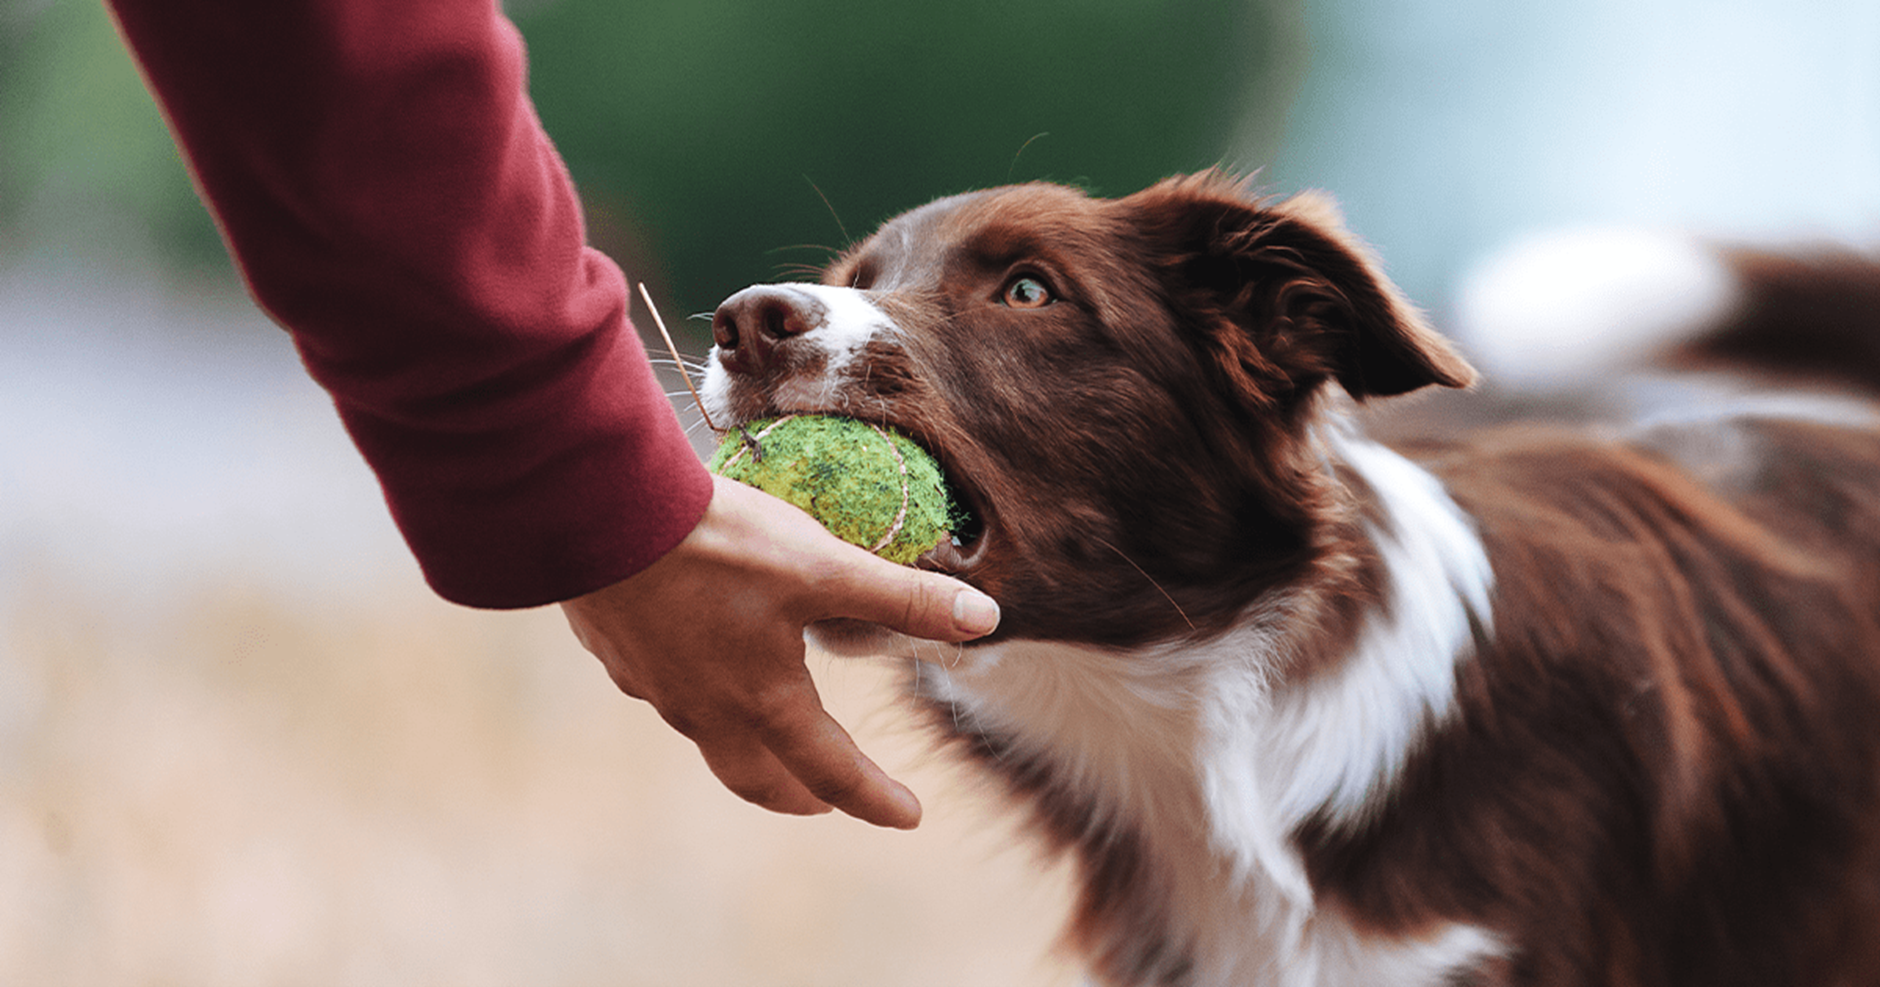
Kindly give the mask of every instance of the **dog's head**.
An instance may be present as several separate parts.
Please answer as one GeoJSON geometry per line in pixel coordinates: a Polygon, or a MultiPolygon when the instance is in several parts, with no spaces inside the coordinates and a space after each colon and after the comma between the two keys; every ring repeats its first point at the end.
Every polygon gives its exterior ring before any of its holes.
{"type": "Polygon", "coordinates": [[[945,198],[897,217],[830,266],[821,285],[756,286],[731,297],[716,312],[705,400],[720,425],[785,412],[825,412],[893,425],[933,452],[972,508],[978,524],[922,561],[986,589],[1005,610],[999,636],[1129,645],[1222,626],[1265,590],[1299,577],[1319,557],[1328,478],[1310,431],[1328,384],[1360,400],[1470,382],[1474,374],[1389,284],[1325,199],[1308,195],[1269,206],[1249,200],[1241,183],[1210,173],[1167,181],[1122,199],[1101,200],[1055,185],[1023,185],[945,198]]]}

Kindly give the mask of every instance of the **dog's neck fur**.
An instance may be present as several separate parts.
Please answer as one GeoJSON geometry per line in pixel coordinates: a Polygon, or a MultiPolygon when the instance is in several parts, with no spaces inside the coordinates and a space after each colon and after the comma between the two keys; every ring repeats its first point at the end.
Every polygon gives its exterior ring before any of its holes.
{"type": "Polygon", "coordinates": [[[1339,829],[1355,828],[1390,795],[1393,782],[1423,735],[1453,710],[1456,664],[1467,660],[1490,616],[1491,571],[1471,525],[1433,477],[1395,453],[1329,426],[1320,433],[1328,468],[1348,469],[1376,502],[1361,529],[1384,572],[1381,599],[1362,619],[1354,639],[1333,660],[1301,661],[1319,651],[1326,586],[1292,586],[1253,603],[1233,630],[1203,642],[1184,642],[1128,652],[1061,643],[1016,640],[965,651],[956,662],[922,667],[919,687],[1022,793],[1035,799],[1049,834],[1079,854],[1086,873],[1076,937],[1110,951],[1097,959],[1106,978],[1121,983],[1440,984],[1459,966],[1494,951],[1493,937],[1471,926],[1445,925],[1413,939],[1362,938],[1331,903],[1315,896],[1293,835],[1310,820],[1339,829]]]}

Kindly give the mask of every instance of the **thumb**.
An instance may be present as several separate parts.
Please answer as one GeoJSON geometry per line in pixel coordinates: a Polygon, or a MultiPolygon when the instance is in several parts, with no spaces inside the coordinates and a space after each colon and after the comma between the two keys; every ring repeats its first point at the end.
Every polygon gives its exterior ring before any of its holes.
{"type": "Polygon", "coordinates": [[[875,623],[917,638],[954,643],[974,639],[995,631],[1000,619],[1000,607],[990,596],[954,578],[893,563],[856,548],[853,562],[843,567],[830,591],[836,608],[827,615],[875,623]]]}

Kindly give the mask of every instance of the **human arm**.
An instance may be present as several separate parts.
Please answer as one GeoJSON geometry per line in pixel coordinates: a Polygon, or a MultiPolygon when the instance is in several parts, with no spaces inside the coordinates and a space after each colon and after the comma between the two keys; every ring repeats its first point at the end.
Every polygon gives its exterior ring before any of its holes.
{"type": "Polygon", "coordinates": [[[469,606],[518,607],[568,600],[571,623],[624,689],[647,700],[698,742],[710,765],[738,794],[783,811],[814,811],[827,803],[883,825],[909,825],[919,814],[910,797],[865,760],[822,710],[803,668],[802,626],[821,616],[852,616],[950,640],[962,636],[934,617],[934,603],[964,589],[937,576],[895,568],[832,538],[779,500],[741,489],[716,494],[658,385],[627,317],[625,281],[609,259],[586,247],[573,186],[526,99],[521,39],[490,0],[112,0],[112,5],[256,299],[288,332],[381,482],[394,516],[434,589],[469,606]],[[726,609],[710,592],[728,587],[743,605],[726,609]]]}
{"type": "Polygon", "coordinates": [[[479,607],[523,607],[565,599],[617,582],[662,556],[691,530],[711,497],[711,484],[670,409],[628,320],[626,282],[610,259],[587,247],[574,188],[527,99],[522,39],[490,0],[113,0],[113,8],[255,298],[291,335],[310,373],[331,393],[343,422],[380,481],[392,512],[433,588],[448,599],[479,607]]]}

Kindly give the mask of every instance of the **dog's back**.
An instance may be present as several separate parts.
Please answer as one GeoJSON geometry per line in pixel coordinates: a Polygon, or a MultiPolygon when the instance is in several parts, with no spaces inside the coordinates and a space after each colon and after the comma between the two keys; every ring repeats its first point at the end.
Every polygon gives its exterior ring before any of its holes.
{"type": "Polygon", "coordinates": [[[1459,672],[1457,712],[1409,762],[1387,807],[1362,833],[1318,833],[1307,854],[1327,893],[1349,897],[1363,914],[1400,922],[1437,896],[1523,946],[1506,959],[1510,984],[1880,984],[1880,589],[1880,437],[1870,430],[1784,418],[1663,426],[1637,435],[1637,445],[1522,430],[1423,459],[1474,522],[1495,568],[1494,626],[1459,672]]]}
{"type": "MultiPolygon", "coordinates": [[[[1730,284],[1730,304],[1643,353],[1638,379],[1564,387],[1541,409],[1599,423],[1591,428],[1525,424],[1488,430],[1456,442],[1406,444],[1474,521],[1496,570],[1495,628],[1459,673],[1460,715],[1413,760],[1390,807],[1361,839],[1316,832],[1308,855],[1326,884],[1383,916],[1408,912],[1432,872],[1456,895],[1479,898],[1480,921],[1521,943],[1483,982],[1554,984],[1880,984],[1880,414],[1864,397],[1880,393],[1880,262],[1850,250],[1770,253],[1732,248],[1708,253],[1730,284]],[[1444,805],[1445,826],[1428,826],[1427,807],[1444,805]],[[1511,908],[1507,889],[1525,888],[1511,908]]],[[[1507,393],[1481,398],[1474,418],[1532,417],[1536,408],[1507,393]]]]}
{"type": "Polygon", "coordinates": [[[1710,263],[1729,300],[1665,337],[1635,348],[1640,360],[1614,379],[1559,381],[1543,399],[1492,389],[1458,417],[1531,419],[1450,443],[1406,443],[1474,521],[1496,567],[1496,625],[1475,662],[1459,670],[1462,715],[1432,738],[1374,833],[1359,841],[1321,835],[1310,854],[1328,881],[1390,913],[1378,890],[1419,886],[1432,866],[1492,899],[1521,884],[1537,906],[1482,919],[1524,944],[1488,982],[1656,984],[1880,984],[1880,596],[1880,415],[1864,396],[1880,394],[1880,262],[1841,248],[1782,253],[1685,245],[1684,263],[1710,263]],[[1447,831],[1417,824],[1414,806],[1436,804],[1470,821],[1447,831]],[[1547,416],[1579,419],[1572,429],[1532,423],[1547,416]]]}

